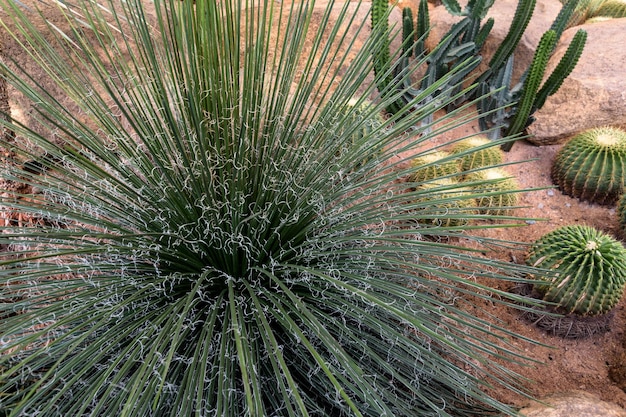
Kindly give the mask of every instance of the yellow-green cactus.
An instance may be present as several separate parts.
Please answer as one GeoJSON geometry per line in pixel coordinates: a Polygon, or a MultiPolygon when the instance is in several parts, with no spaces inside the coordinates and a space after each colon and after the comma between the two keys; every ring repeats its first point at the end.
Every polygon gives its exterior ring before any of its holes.
{"type": "Polygon", "coordinates": [[[519,182],[502,168],[490,168],[478,171],[466,176],[464,182],[466,182],[477,192],[486,194],[476,199],[480,213],[488,215],[506,215],[510,213],[512,207],[516,206],[518,201],[519,182]]]}
{"type": "Polygon", "coordinates": [[[493,146],[493,142],[484,136],[476,136],[460,141],[454,144],[451,149],[451,153],[456,154],[460,154],[461,171],[468,171],[473,169],[497,165],[502,163],[504,159],[504,154],[499,146],[493,146]],[[472,152],[471,149],[483,147],[472,152]]]}
{"type": "Polygon", "coordinates": [[[601,127],[588,130],[577,135],[564,145],[557,154],[552,167],[552,179],[562,192],[573,197],[601,204],[614,204],[624,190],[626,162],[626,131],[611,127],[601,127]]]}
{"type": "Polygon", "coordinates": [[[622,0],[580,0],[575,9],[573,15],[568,24],[569,27],[595,22],[601,19],[619,18],[626,17],[626,1],[622,0]]]}
{"type": "Polygon", "coordinates": [[[476,214],[476,203],[475,199],[471,197],[472,191],[470,188],[466,187],[454,180],[449,178],[443,178],[422,184],[416,192],[418,203],[423,203],[423,209],[416,211],[417,222],[445,227],[451,227],[462,226],[468,224],[472,216],[476,214]]]}
{"type": "Polygon", "coordinates": [[[528,265],[554,271],[555,273],[533,276],[537,281],[535,287],[545,300],[555,303],[565,312],[592,316],[606,313],[615,307],[621,298],[626,280],[626,250],[621,243],[608,235],[588,226],[572,225],[562,227],[546,234],[533,243],[527,258],[528,265]]]}
{"type": "Polygon", "coordinates": [[[460,172],[457,159],[451,159],[449,153],[444,151],[437,151],[434,152],[418,156],[411,161],[412,166],[416,168],[411,177],[411,182],[420,183],[430,181],[439,178],[453,175],[460,172]]]}

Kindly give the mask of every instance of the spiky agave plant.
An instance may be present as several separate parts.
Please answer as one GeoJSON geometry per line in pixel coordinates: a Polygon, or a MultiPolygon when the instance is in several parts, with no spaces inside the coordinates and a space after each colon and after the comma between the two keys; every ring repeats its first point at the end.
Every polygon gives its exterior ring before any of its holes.
{"type": "MultiPolygon", "coordinates": [[[[1,122],[15,131],[19,139],[2,143],[15,151],[15,160],[1,171],[6,190],[0,195],[3,221],[0,278],[0,406],[5,414],[50,416],[347,415],[475,415],[481,409],[512,411],[485,392],[486,384],[521,390],[517,377],[490,356],[519,360],[519,353],[499,348],[494,332],[516,336],[485,317],[474,316],[463,306],[480,296],[504,303],[513,296],[481,285],[480,277],[507,280],[522,266],[502,265],[454,246],[433,242],[428,235],[453,233],[444,227],[415,226],[412,188],[394,180],[412,172],[394,158],[408,128],[447,104],[415,112],[396,124],[393,119],[369,131],[353,152],[342,152],[365,120],[345,115],[346,128],[337,130],[337,117],[354,97],[366,97],[376,91],[364,81],[371,71],[370,56],[388,37],[379,27],[360,50],[352,42],[369,18],[357,18],[359,5],[349,1],[319,9],[311,2],[240,1],[80,1],[61,4],[62,17],[40,22],[17,2],[2,0],[6,28],[50,79],[33,78],[28,65],[16,60],[1,65],[3,76],[36,105],[40,126],[32,128],[17,121],[1,122]],[[463,294],[452,301],[436,296],[441,292],[463,294]],[[26,169],[25,161],[36,161],[37,169],[26,169]],[[313,12],[320,25],[311,26],[313,12]]],[[[372,114],[399,100],[396,95],[378,97],[372,114]]],[[[441,132],[435,130],[408,145],[414,146],[441,132]]]]}
{"type": "Polygon", "coordinates": [[[624,190],[626,182],[626,131],[613,127],[607,126],[590,129],[575,136],[560,149],[554,160],[551,172],[554,183],[566,194],[580,199],[602,204],[611,204],[615,203],[624,190]]]}

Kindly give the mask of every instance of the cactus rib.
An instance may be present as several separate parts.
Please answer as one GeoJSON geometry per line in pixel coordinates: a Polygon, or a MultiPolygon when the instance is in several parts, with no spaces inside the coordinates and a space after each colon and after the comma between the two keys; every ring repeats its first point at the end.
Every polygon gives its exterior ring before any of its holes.
{"type": "Polygon", "coordinates": [[[534,106],[537,109],[542,107],[549,96],[555,93],[561,86],[563,82],[572,71],[577,64],[579,59],[582,54],[587,38],[587,32],[581,29],[577,31],[573,38],[564,55],[561,59],[552,73],[537,94],[534,106]]]}
{"type": "Polygon", "coordinates": [[[562,227],[544,235],[533,244],[529,252],[527,264],[554,272],[533,277],[537,280],[535,287],[543,296],[545,300],[555,303],[566,312],[590,316],[604,314],[614,308],[621,298],[626,279],[626,250],[622,244],[608,235],[589,226],[571,225],[562,227]]]}
{"type": "MultiPolygon", "coordinates": [[[[512,122],[506,132],[507,136],[517,134],[527,127],[528,119],[533,108],[537,91],[543,78],[548,61],[556,40],[556,34],[553,30],[549,30],[542,36],[533,59],[526,79],[524,83],[522,94],[517,106],[517,111],[512,122]]],[[[503,145],[503,150],[509,151],[514,142],[509,142],[503,145]]]]}

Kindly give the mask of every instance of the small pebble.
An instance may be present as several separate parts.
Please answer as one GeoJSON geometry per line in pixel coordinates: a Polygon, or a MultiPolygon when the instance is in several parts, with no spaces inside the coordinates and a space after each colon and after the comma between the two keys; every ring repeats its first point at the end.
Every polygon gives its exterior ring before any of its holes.
{"type": "Polygon", "coordinates": [[[554,190],[550,189],[551,190],[547,190],[547,195],[550,196],[554,196],[554,190]]]}
{"type": "Polygon", "coordinates": [[[540,202],[537,206],[538,209],[543,209],[544,205],[541,203],[540,202]]]}
{"type": "Polygon", "coordinates": [[[537,222],[534,220],[526,220],[525,222],[530,225],[534,224],[537,222]]]}

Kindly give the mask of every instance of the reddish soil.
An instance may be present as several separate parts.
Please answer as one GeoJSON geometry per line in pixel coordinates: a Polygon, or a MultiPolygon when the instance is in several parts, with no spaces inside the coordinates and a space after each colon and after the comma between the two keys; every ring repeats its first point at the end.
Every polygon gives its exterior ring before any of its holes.
{"type": "MultiPolygon", "coordinates": [[[[541,343],[537,345],[515,343],[523,348],[524,353],[542,363],[524,365],[511,368],[531,380],[527,385],[531,394],[537,398],[545,397],[551,394],[576,390],[582,390],[595,394],[604,400],[626,407],[626,357],[625,348],[626,298],[617,306],[608,332],[583,339],[573,340],[550,335],[520,317],[519,313],[506,307],[490,304],[485,306],[489,312],[502,319],[510,330],[541,343]]],[[[506,154],[506,162],[528,161],[507,166],[505,170],[517,178],[522,188],[543,188],[522,193],[519,202],[524,208],[517,209],[514,214],[518,216],[535,219],[520,227],[503,229],[490,229],[481,232],[486,236],[519,242],[531,242],[560,226],[572,224],[590,225],[619,239],[623,236],[617,217],[615,206],[603,206],[580,201],[565,195],[552,184],[550,174],[553,158],[562,145],[537,147],[524,140],[515,143],[511,151],[506,154]]],[[[524,263],[525,249],[519,250],[491,251],[488,256],[506,261],[524,263]]],[[[479,131],[474,124],[468,124],[437,138],[437,142],[446,142],[479,131]]],[[[509,391],[500,391],[495,394],[502,401],[522,406],[527,400],[509,391]]]]}

